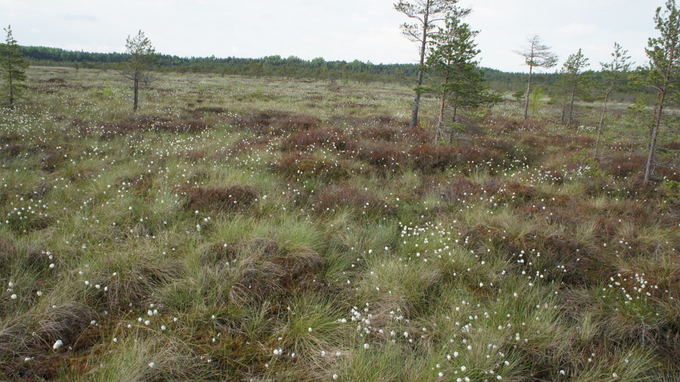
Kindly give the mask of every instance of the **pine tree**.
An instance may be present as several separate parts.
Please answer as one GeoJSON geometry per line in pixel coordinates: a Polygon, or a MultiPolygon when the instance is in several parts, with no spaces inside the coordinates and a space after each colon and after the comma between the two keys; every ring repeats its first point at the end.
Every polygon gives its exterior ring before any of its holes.
{"type": "Polygon", "coordinates": [[[470,13],[470,9],[461,9],[457,7],[459,0],[401,0],[393,5],[396,10],[414,21],[411,23],[403,23],[402,28],[404,35],[412,41],[419,44],[420,52],[420,58],[416,91],[410,126],[412,129],[418,125],[421,94],[424,77],[425,61],[430,39],[435,32],[438,25],[446,20],[447,16],[453,12],[462,12],[461,17],[470,13]]]}
{"type": "Polygon", "coordinates": [[[462,18],[468,13],[464,10],[454,9],[449,13],[444,27],[438,29],[432,37],[432,48],[428,57],[426,69],[440,77],[440,82],[435,86],[428,89],[440,96],[440,109],[436,132],[436,138],[438,142],[442,135],[442,126],[444,122],[447,105],[453,108],[452,122],[456,124],[459,108],[475,108],[493,101],[476,58],[480,52],[474,39],[479,32],[471,30],[468,24],[462,22],[462,18]]]}
{"type": "Polygon", "coordinates": [[[654,20],[660,36],[649,39],[646,51],[649,61],[649,75],[647,81],[657,92],[657,98],[653,125],[651,129],[648,156],[645,169],[644,180],[645,186],[650,181],[655,165],[655,158],[660,127],[662,123],[666,104],[677,90],[680,80],[680,13],[675,0],[667,0],[664,13],[661,7],[657,8],[654,20]]]}
{"type": "Polygon", "coordinates": [[[632,65],[631,58],[626,50],[619,44],[615,43],[611,61],[607,63],[601,63],[603,77],[605,81],[603,93],[603,105],[597,129],[597,135],[595,147],[595,159],[599,158],[601,137],[605,126],[605,121],[608,110],[608,106],[610,98],[613,92],[621,87],[625,80],[625,76],[630,70],[632,65]]]}
{"type": "Polygon", "coordinates": [[[141,84],[148,84],[151,80],[149,73],[151,67],[157,58],[155,50],[151,43],[150,39],[146,37],[144,33],[140,30],[135,37],[128,36],[126,43],[126,52],[129,56],[129,60],[124,71],[124,75],[133,81],[133,111],[136,112],[139,106],[139,88],[141,84]]]}
{"type": "Polygon", "coordinates": [[[573,122],[573,113],[576,96],[580,86],[584,84],[582,73],[589,65],[589,60],[583,54],[580,48],[577,53],[570,55],[564,64],[561,73],[570,96],[564,106],[562,122],[567,124],[567,126],[572,126],[573,122]]]}
{"type": "Polygon", "coordinates": [[[532,83],[533,73],[535,68],[552,68],[557,64],[558,58],[555,54],[553,54],[548,46],[542,43],[541,38],[537,35],[529,39],[529,47],[523,51],[516,52],[524,58],[525,62],[529,67],[529,74],[527,84],[527,89],[525,94],[524,117],[525,120],[529,118],[529,106],[532,87],[532,83]]]}
{"type": "Polygon", "coordinates": [[[4,84],[5,96],[7,100],[7,104],[10,108],[14,108],[18,98],[25,87],[24,83],[26,79],[25,69],[28,67],[28,64],[24,59],[16,40],[15,40],[10,26],[4,29],[6,36],[5,43],[0,44],[0,67],[4,84]]]}

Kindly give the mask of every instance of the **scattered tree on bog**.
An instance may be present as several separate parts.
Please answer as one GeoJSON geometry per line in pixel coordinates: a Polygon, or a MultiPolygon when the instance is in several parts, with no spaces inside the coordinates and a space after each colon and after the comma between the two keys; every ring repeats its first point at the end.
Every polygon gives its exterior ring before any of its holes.
{"type": "Polygon", "coordinates": [[[631,58],[626,50],[619,44],[615,43],[611,61],[607,63],[601,63],[602,71],[605,81],[603,92],[604,97],[602,110],[597,128],[597,133],[595,153],[596,160],[600,155],[600,143],[602,134],[605,127],[605,121],[608,110],[608,104],[611,96],[614,91],[621,88],[625,82],[627,73],[630,71],[632,65],[631,58]]]}
{"type": "Polygon", "coordinates": [[[657,91],[657,98],[655,108],[654,123],[651,128],[648,155],[644,177],[644,184],[648,184],[653,173],[655,165],[655,157],[657,148],[659,132],[664,116],[665,107],[672,96],[676,95],[680,79],[680,12],[677,7],[676,0],[667,0],[665,8],[659,7],[656,12],[655,19],[656,28],[659,33],[658,37],[650,38],[645,52],[649,58],[649,62],[647,82],[657,91]]]}
{"type": "Polygon", "coordinates": [[[524,117],[525,120],[529,118],[529,106],[532,87],[532,81],[533,73],[535,68],[552,68],[557,64],[558,58],[555,54],[551,52],[551,48],[543,43],[538,35],[535,35],[528,41],[529,45],[525,50],[516,52],[518,54],[524,57],[525,62],[529,67],[529,73],[527,85],[527,89],[525,94],[524,117]]]}
{"type": "MultiPolygon", "coordinates": [[[[494,98],[491,94],[476,60],[480,52],[474,40],[478,32],[472,31],[469,25],[462,22],[462,18],[467,14],[467,10],[457,9],[449,13],[444,28],[439,27],[432,37],[432,48],[426,62],[426,70],[438,76],[436,85],[426,89],[440,96],[440,105],[439,116],[436,131],[436,142],[442,137],[442,127],[444,123],[447,106],[451,106],[453,110],[451,121],[454,126],[457,122],[459,108],[476,108],[488,103],[492,103],[494,98]]],[[[453,136],[453,128],[450,135],[453,136]]]]}
{"type": "Polygon", "coordinates": [[[573,126],[573,114],[575,101],[579,88],[585,84],[583,73],[585,69],[589,66],[589,60],[584,55],[581,48],[575,53],[570,55],[564,64],[561,72],[565,86],[568,92],[568,97],[563,107],[562,122],[569,126],[573,126]]]}
{"type": "Polygon", "coordinates": [[[14,39],[11,26],[6,27],[8,28],[4,28],[6,35],[5,43],[0,44],[0,66],[2,74],[3,84],[7,107],[14,108],[18,98],[25,87],[24,83],[26,79],[25,70],[29,65],[24,59],[16,40],[14,39]]]}
{"type": "Polygon", "coordinates": [[[395,9],[414,21],[410,23],[403,23],[402,28],[404,35],[412,41],[418,43],[420,48],[420,57],[416,91],[410,126],[412,128],[418,125],[421,94],[424,77],[424,68],[429,42],[432,36],[436,31],[437,26],[444,22],[448,16],[453,13],[458,13],[459,17],[463,17],[471,12],[469,9],[462,9],[457,6],[459,0],[402,0],[394,4],[395,9]]]}
{"type": "Polygon", "coordinates": [[[137,35],[133,37],[129,36],[126,41],[126,53],[130,56],[123,72],[125,76],[133,81],[133,111],[136,112],[139,106],[139,91],[140,85],[151,83],[150,71],[156,59],[156,53],[154,48],[151,43],[150,39],[146,37],[144,33],[140,30],[137,35]]]}

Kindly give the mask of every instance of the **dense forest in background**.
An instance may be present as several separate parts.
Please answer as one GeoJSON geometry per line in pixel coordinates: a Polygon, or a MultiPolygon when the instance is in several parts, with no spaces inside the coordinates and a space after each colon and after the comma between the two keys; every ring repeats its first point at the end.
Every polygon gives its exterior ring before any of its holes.
{"type": "MultiPolygon", "coordinates": [[[[391,82],[412,84],[417,74],[418,64],[376,64],[355,60],[350,62],[342,61],[327,61],[322,58],[306,60],[293,56],[286,58],[279,56],[272,56],[255,59],[251,58],[183,57],[159,54],[155,62],[156,70],[185,73],[216,73],[224,75],[271,76],[298,78],[310,78],[326,80],[351,80],[363,82],[391,82]]],[[[121,69],[128,59],[125,53],[98,53],[66,50],[57,48],[30,46],[23,46],[21,51],[33,65],[56,66],[69,66],[80,68],[121,69]]],[[[505,93],[519,93],[525,91],[527,78],[526,73],[511,73],[483,67],[483,74],[493,90],[505,93]]],[[[560,92],[559,85],[560,73],[554,72],[534,75],[534,83],[539,90],[547,95],[560,92]]],[[[581,98],[587,101],[595,100],[599,97],[597,92],[598,84],[604,81],[599,72],[588,72],[592,85],[590,91],[584,91],[581,98]]],[[[620,95],[630,102],[646,91],[631,84],[630,93],[620,95]]]]}

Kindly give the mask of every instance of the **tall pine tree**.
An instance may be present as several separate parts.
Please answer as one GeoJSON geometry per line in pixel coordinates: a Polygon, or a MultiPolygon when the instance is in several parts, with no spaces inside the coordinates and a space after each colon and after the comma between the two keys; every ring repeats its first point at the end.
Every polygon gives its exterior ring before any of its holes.
{"type": "Polygon", "coordinates": [[[611,96],[614,91],[621,88],[626,79],[625,77],[630,70],[632,65],[631,58],[626,50],[619,44],[615,42],[611,61],[606,63],[601,63],[602,70],[601,72],[605,81],[603,91],[603,105],[597,129],[597,135],[595,147],[595,158],[599,160],[601,138],[606,122],[606,118],[608,111],[608,107],[611,96]]]}
{"type": "Polygon", "coordinates": [[[647,81],[657,91],[657,97],[654,118],[654,123],[651,128],[648,155],[644,176],[644,185],[648,184],[654,171],[659,132],[664,118],[665,109],[670,98],[676,94],[680,84],[680,13],[675,0],[666,0],[665,9],[658,7],[654,19],[659,36],[649,39],[646,52],[650,61],[648,70],[649,74],[647,81]]]}
{"type": "Polygon", "coordinates": [[[569,126],[573,126],[573,118],[574,106],[578,90],[584,83],[583,71],[589,66],[589,60],[584,55],[581,48],[577,53],[570,55],[564,64],[561,73],[562,80],[568,92],[569,96],[565,101],[563,107],[562,122],[569,126]]]}
{"type": "Polygon", "coordinates": [[[430,40],[438,25],[441,25],[452,12],[463,13],[466,15],[470,13],[470,9],[463,9],[458,7],[459,0],[400,0],[393,5],[397,11],[407,16],[407,17],[413,21],[405,23],[401,26],[403,34],[412,41],[419,44],[419,49],[420,57],[416,91],[410,126],[412,129],[418,125],[422,86],[424,81],[424,76],[425,62],[430,40]]]}
{"type": "Polygon", "coordinates": [[[11,26],[6,27],[8,28],[4,28],[6,35],[5,43],[0,44],[0,69],[3,81],[3,91],[6,102],[9,108],[14,108],[21,93],[25,88],[25,83],[26,77],[25,70],[29,65],[24,59],[16,40],[14,39],[11,26]]]}
{"type": "Polygon", "coordinates": [[[494,100],[486,85],[476,58],[480,52],[474,40],[478,32],[471,30],[470,26],[461,21],[468,11],[455,9],[448,14],[445,26],[432,35],[432,48],[427,60],[426,69],[439,77],[437,84],[429,89],[440,96],[440,109],[436,132],[437,142],[442,136],[442,127],[444,123],[447,106],[451,106],[453,112],[451,120],[455,125],[457,121],[459,108],[479,107],[494,100]]]}
{"type": "Polygon", "coordinates": [[[546,69],[554,67],[557,63],[558,59],[557,55],[551,52],[551,48],[543,43],[538,35],[535,35],[528,41],[529,45],[525,50],[515,52],[524,58],[526,64],[529,68],[527,86],[525,95],[524,116],[525,120],[529,118],[529,104],[532,91],[532,81],[535,68],[542,68],[546,69]]]}

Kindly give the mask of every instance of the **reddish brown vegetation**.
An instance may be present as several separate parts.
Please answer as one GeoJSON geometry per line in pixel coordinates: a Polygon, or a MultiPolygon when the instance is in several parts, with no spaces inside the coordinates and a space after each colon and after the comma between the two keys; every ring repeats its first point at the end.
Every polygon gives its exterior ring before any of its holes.
{"type": "Polygon", "coordinates": [[[91,321],[96,318],[95,314],[87,307],[77,304],[67,304],[53,307],[43,313],[41,318],[33,327],[21,322],[8,322],[6,327],[0,331],[0,374],[8,376],[13,380],[51,380],[57,377],[58,370],[66,363],[65,354],[53,351],[51,347],[58,340],[63,341],[64,345],[72,348],[76,351],[86,350],[94,344],[95,339],[86,337],[86,333],[91,321]],[[26,357],[31,358],[31,362],[24,362],[26,357]]]}
{"type": "Polygon", "coordinates": [[[243,128],[255,131],[259,133],[279,135],[286,133],[304,130],[309,130],[318,127],[322,120],[312,116],[301,114],[293,114],[281,111],[269,111],[257,113],[250,115],[236,118],[235,124],[243,128]]]}
{"type": "Polygon", "coordinates": [[[387,127],[396,131],[406,129],[407,129],[409,125],[408,120],[398,119],[389,115],[377,115],[366,117],[355,117],[343,115],[337,115],[332,117],[331,118],[331,122],[335,125],[342,125],[348,127],[356,128],[362,130],[381,127],[387,127]]]}
{"type": "Polygon", "coordinates": [[[425,173],[433,173],[445,170],[449,168],[458,167],[465,170],[469,170],[481,165],[508,165],[515,161],[526,163],[528,159],[526,156],[516,151],[514,146],[494,140],[476,140],[464,145],[455,146],[422,144],[414,147],[409,151],[409,155],[415,168],[425,173]]]}
{"type": "Polygon", "coordinates": [[[545,136],[546,141],[545,143],[549,145],[559,149],[559,150],[574,151],[586,148],[593,148],[595,140],[592,137],[576,135],[554,134],[549,134],[545,136]]]}
{"type": "Polygon", "coordinates": [[[433,142],[435,138],[434,132],[423,128],[408,128],[403,131],[403,142],[410,145],[413,144],[424,144],[433,142]]]}
{"type": "Polygon", "coordinates": [[[496,195],[502,200],[527,201],[538,199],[545,196],[537,191],[535,187],[520,183],[516,182],[512,182],[504,185],[499,191],[496,195]]]}
{"type": "Polygon", "coordinates": [[[505,138],[506,139],[490,138],[481,138],[475,141],[477,145],[490,151],[487,153],[491,156],[491,160],[497,163],[505,161],[518,161],[526,164],[534,162],[538,156],[537,152],[533,150],[521,150],[521,148],[515,141],[505,138]]]}
{"type": "Polygon", "coordinates": [[[191,149],[193,150],[188,150],[183,153],[183,157],[189,161],[192,162],[197,162],[203,160],[207,157],[207,153],[205,150],[201,150],[191,149]]]}
{"type": "Polygon", "coordinates": [[[287,177],[292,179],[309,178],[316,178],[323,179],[327,181],[333,181],[348,178],[351,173],[343,165],[340,161],[325,159],[319,159],[310,154],[305,154],[301,152],[291,152],[283,156],[276,165],[277,170],[287,177]]]}
{"type": "Polygon", "coordinates": [[[656,177],[661,178],[665,180],[680,182],[680,168],[675,168],[662,166],[658,166],[660,167],[655,168],[654,173],[656,177]]]}
{"type": "Polygon", "coordinates": [[[496,248],[508,253],[516,267],[525,268],[530,272],[540,269],[544,279],[560,281],[573,285],[595,284],[600,282],[603,269],[602,259],[592,253],[593,248],[587,246],[564,234],[556,232],[545,232],[536,228],[515,236],[499,228],[483,224],[478,224],[467,231],[464,236],[468,247],[477,249],[496,248]]]}
{"type": "Polygon", "coordinates": [[[479,193],[482,192],[482,188],[477,184],[465,177],[457,176],[447,184],[440,187],[440,194],[443,199],[447,201],[452,202],[463,200],[467,200],[479,193]]]}
{"type": "MultiPolygon", "coordinates": [[[[518,137],[518,141],[521,145],[531,149],[530,153],[534,155],[545,152],[547,150],[555,151],[559,152],[580,150],[586,148],[590,148],[594,146],[594,142],[593,138],[589,137],[575,135],[555,134],[546,134],[540,135],[530,134],[523,134],[518,137]]],[[[512,141],[508,143],[515,145],[512,141]]]]}
{"type": "MultiPolygon", "coordinates": [[[[257,137],[245,137],[237,141],[229,148],[228,153],[236,155],[240,153],[263,149],[271,142],[271,138],[266,136],[259,136],[257,137]]],[[[217,153],[218,156],[212,155],[218,159],[224,156],[224,153],[217,153]]]]}
{"type": "Polygon", "coordinates": [[[237,211],[242,210],[251,206],[257,201],[258,195],[256,191],[252,188],[247,186],[234,186],[225,188],[205,188],[201,187],[191,188],[180,190],[187,194],[186,208],[193,211],[214,211],[218,212],[237,211]]]}
{"type": "Polygon", "coordinates": [[[311,130],[294,132],[284,140],[281,146],[282,150],[288,151],[297,150],[315,149],[323,147],[343,151],[349,149],[353,142],[341,131],[337,129],[315,129],[311,130]]]}
{"type": "Polygon", "coordinates": [[[545,122],[537,120],[522,120],[524,121],[512,120],[501,117],[495,117],[487,122],[487,126],[492,129],[498,131],[502,133],[508,133],[518,131],[543,131],[544,129],[545,122]]]}
{"type": "Polygon", "coordinates": [[[320,276],[325,265],[323,259],[317,254],[311,251],[291,252],[283,250],[277,243],[269,240],[253,240],[243,246],[242,252],[249,255],[244,261],[243,271],[231,290],[230,297],[233,302],[238,305],[244,305],[262,302],[266,300],[272,302],[278,301],[277,296],[288,296],[300,290],[317,289],[324,286],[320,276]]]}
{"type": "Polygon", "coordinates": [[[421,128],[398,127],[379,124],[374,126],[363,127],[356,129],[357,136],[367,140],[393,142],[399,142],[406,145],[429,143],[434,142],[434,135],[428,130],[421,128]]]}
{"type": "Polygon", "coordinates": [[[216,106],[204,106],[196,108],[192,111],[199,113],[207,113],[220,114],[228,112],[225,108],[216,106]]]}
{"type": "Polygon", "coordinates": [[[402,133],[398,128],[379,125],[359,129],[359,136],[365,139],[376,140],[381,140],[390,142],[396,140],[402,133]]]}
{"type": "Polygon", "coordinates": [[[367,191],[358,189],[350,186],[331,186],[321,191],[317,198],[315,209],[319,212],[335,211],[341,208],[351,208],[366,214],[377,214],[381,215],[393,213],[394,207],[388,205],[388,203],[367,191]]]}
{"type": "Polygon", "coordinates": [[[219,267],[226,265],[226,263],[234,261],[238,255],[238,249],[233,245],[222,243],[213,244],[203,249],[200,256],[200,262],[202,265],[219,267]]]}
{"type": "Polygon", "coordinates": [[[406,153],[400,150],[400,146],[398,145],[386,142],[361,142],[355,150],[356,157],[366,162],[383,170],[391,170],[393,171],[403,166],[406,160],[406,153]]]}
{"type": "Polygon", "coordinates": [[[458,150],[455,148],[450,146],[434,145],[420,145],[412,148],[409,153],[413,160],[413,164],[415,168],[423,172],[428,173],[442,171],[454,165],[458,162],[458,150]]]}
{"type": "Polygon", "coordinates": [[[610,153],[601,159],[599,163],[601,168],[616,177],[626,177],[636,173],[643,172],[646,161],[646,157],[642,154],[620,153],[610,153]]]}
{"type": "Polygon", "coordinates": [[[669,150],[680,150],[680,141],[674,141],[676,142],[671,142],[664,145],[663,146],[664,149],[669,150]]]}
{"type": "Polygon", "coordinates": [[[47,172],[53,172],[64,162],[68,159],[68,151],[66,147],[60,146],[43,145],[39,145],[38,148],[42,156],[41,161],[42,169],[47,172]]]}
{"type": "Polygon", "coordinates": [[[10,242],[0,238],[0,274],[2,277],[7,276],[5,272],[11,270],[11,265],[16,256],[14,252],[14,246],[10,242]]]}
{"type": "MultiPolygon", "coordinates": [[[[196,118],[170,118],[161,116],[149,115],[136,115],[125,120],[111,123],[105,123],[103,126],[104,136],[112,136],[120,134],[127,134],[142,131],[156,131],[174,133],[199,133],[207,130],[211,128],[212,124],[208,121],[196,118]]],[[[92,129],[86,125],[82,130],[87,133],[92,129]]]]}

